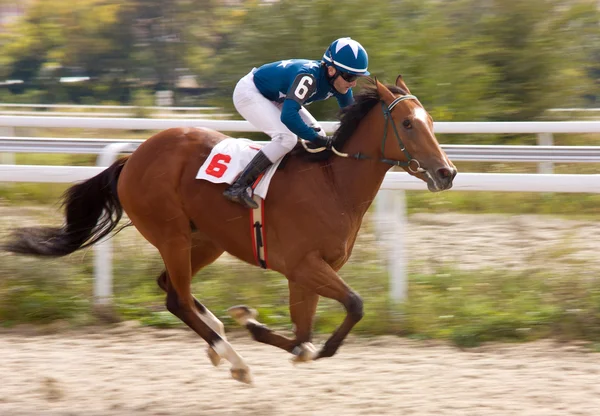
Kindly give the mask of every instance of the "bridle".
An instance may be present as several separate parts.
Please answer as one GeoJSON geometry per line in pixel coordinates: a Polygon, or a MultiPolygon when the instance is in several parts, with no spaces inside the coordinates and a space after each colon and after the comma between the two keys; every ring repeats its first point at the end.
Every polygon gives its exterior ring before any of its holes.
{"type": "MultiPolygon", "coordinates": [[[[395,98],[388,107],[383,100],[381,103],[382,109],[385,121],[382,143],[382,155],[384,155],[388,129],[388,123],[392,125],[396,139],[400,148],[406,157],[407,161],[402,161],[390,159],[383,157],[378,160],[382,162],[394,166],[404,167],[412,173],[424,173],[427,171],[421,167],[419,161],[411,156],[401,138],[392,117],[392,111],[397,104],[405,100],[413,99],[418,101],[417,97],[413,95],[408,94],[395,98]]],[[[331,151],[338,156],[353,158],[359,160],[371,159],[372,158],[361,153],[351,154],[339,152],[332,146],[331,151]]],[[[304,139],[300,141],[307,152],[317,153],[327,149],[323,147],[312,149],[307,147],[304,139]]]]}
{"type": "Polygon", "coordinates": [[[381,162],[396,166],[406,167],[411,173],[421,173],[425,172],[425,169],[421,168],[419,161],[411,156],[406,147],[402,141],[392,117],[392,113],[393,109],[399,102],[410,99],[418,100],[416,96],[408,94],[397,98],[388,106],[386,106],[385,102],[381,101],[382,108],[384,115],[385,123],[382,144],[382,155],[384,155],[385,149],[385,144],[387,136],[388,124],[392,125],[398,144],[400,148],[406,157],[407,161],[400,161],[384,158],[380,159],[381,162]],[[411,162],[416,163],[416,168],[412,169],[411,162]]]}

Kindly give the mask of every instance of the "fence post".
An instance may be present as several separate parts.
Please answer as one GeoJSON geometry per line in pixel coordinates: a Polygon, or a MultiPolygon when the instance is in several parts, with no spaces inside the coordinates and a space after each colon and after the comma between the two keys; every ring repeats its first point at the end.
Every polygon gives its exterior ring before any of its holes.
{"type": "Polygon", "coordinates": [[[403,236],[407,230],[406,207],[405,192],[396,190],[379,190],[375,203],[376,220],[375,224],[377,237],[384,250],[386,261],[386,265],[390,281],[390,293],[391,299],[395,302],[403,302],[407,297],[408,288],[407,275],[407,265],[405,243],[403,236]]]}
{"type": "MultiPolygon", "coordinates": [[[[553,146],[553,137],[552,133],[540,133],[537,135],[538,141],[538,146],[553,146]]],[[[553,162],[538,162],[538,173],[543,174],[553,174],[553,162]]]]}
{"type": "MultiPolygon", "coordinates": [[[[94,306],[96,313],[110,317],[112,316],[112,298],[113,294],[112,275],[112,245],[109,235],[103,239],[93,246],[94,254],[94,306]]],[[[115,161],[120,153],[128,152],[133,150],[135,145],[131,143],[112,143],[107,145],[97,159],[96,166],[108,167],[115,161]]]]}

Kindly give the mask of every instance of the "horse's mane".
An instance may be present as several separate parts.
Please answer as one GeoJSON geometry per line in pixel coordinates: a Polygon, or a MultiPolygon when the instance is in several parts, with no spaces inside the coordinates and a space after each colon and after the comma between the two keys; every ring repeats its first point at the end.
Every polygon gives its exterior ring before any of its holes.
{"type": "MultiPolygon", "coordinates": [[[[366,86],[361,92],[354,97],[354,103],[349,106],[342,108],[338,114],[338,118],[340,121],[340,125],[334,134],[334,146],[338,151],[342,151],[346,143],[355,131],[361,121],[380,100],[376,86],[366,86]]],[[[298,144],[291,153],[291,155],[298,156],[310,161],[319,161],[326,160],[334,154],[330,151],[325,151],[317,153],[310,153],[305,151],[301,144],[298,144]]],[[[406,91],[394,85],[385,85],[393,94],[407,95],[406,91]]]]}

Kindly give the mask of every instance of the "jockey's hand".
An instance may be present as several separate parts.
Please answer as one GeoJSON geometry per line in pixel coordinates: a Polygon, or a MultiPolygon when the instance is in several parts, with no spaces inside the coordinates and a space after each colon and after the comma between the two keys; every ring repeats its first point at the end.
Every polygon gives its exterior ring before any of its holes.
{"type": "Polygon", "coordinates": [[[319,136],[312,140],[312,142],[318,147],[324,147],[328,150],[332,150],[331,149],[333,145],[333,136],[329,136],[321,137],[323,136],[319,136]]]}

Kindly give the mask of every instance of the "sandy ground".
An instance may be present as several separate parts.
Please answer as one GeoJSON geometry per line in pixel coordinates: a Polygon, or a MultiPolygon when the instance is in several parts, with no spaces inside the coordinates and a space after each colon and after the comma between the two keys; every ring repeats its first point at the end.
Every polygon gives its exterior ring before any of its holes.
{"type": "Polygon", "coordinates": [[[552,270],[557,273],[568,270],[588,271],[593,270],[595,274],[600,268],[600,221],[565,219],[543,215],[458,214],[415,214],[410,217],[406,235],[407,255],[410,261],[417,262],[422,266],[435,266],[441,263],[451,263],[462,269],[473,270],[483,268],[518,269],[531,268],[552,270]]]}
{"type": "Polygon", "coordinates": [[[205,355],[203,342],[188,331],[136,328],[126,323],[114,328],[62,333],[58,335],[36,335],[14,330],[0,332],[0,415],[11,415],[343,415],[599,415],[600,408],[600,354],[588,352],[583,346],[559,344],[548,341],[517,345],[488,345],[465,352],[444,344],[387,337],[368,339],[350,338],[335,357],[293,366],[287,353],[252,341],[246,334],[236,334],[229,339],[251,368],[254,381],[252,387],[230,379],[228,362],[215,369],[205,355]]]}

